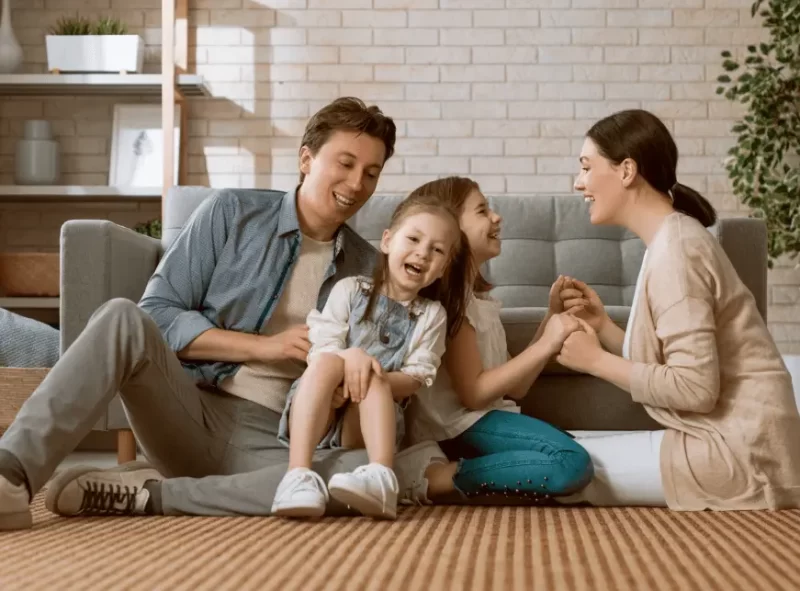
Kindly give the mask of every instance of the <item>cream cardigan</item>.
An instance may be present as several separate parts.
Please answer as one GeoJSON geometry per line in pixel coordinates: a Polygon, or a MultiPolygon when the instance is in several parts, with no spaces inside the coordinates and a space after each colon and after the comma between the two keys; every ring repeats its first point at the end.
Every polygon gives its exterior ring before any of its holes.
{"type": "Polygon", "coordinates": [[[667,505],[676,510],[731,509],[770,509],[800,507],[800,420],[788,372],[751,295],[716,239],[698,221],[680,213],[669,214],[650,245],[630,337],[631,395],[658,422],[667,428],[661,449],[661,470],[667,505]]]}

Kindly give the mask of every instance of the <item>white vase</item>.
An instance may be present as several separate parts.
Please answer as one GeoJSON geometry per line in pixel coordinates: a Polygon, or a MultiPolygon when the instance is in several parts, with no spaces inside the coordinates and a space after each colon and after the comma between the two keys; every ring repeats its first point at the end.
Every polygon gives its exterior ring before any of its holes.
{"type": "Polygon", "coordinates": [[[0,22],[0,73],[12,73],[18,68],[22,61],[23,56],[22,49],[14,34],[11,23],[10,6],[11,0],[0,0],[3,2],[2,13],[2,19],[0,22]]]}
{"type": "Polygon", "coordinates": [[[42,120],[30,120],[25,122],[24,137],[18,141],[16,150],[15,173],[15,182],[19,185],[52,185],[58,182],[60,174],[60,159],[58,142],[53,139],[50,122],[42,120]]]}

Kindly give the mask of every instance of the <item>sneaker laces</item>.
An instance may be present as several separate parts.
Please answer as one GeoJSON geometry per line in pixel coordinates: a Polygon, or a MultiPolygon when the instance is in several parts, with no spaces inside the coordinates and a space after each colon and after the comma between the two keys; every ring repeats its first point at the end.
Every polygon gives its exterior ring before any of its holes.
{"type": "Polygon", "coordinates": [[[130,515],[135,512],[137,495],[140,491],[139,487],[133,487],[92,482],[91,481],[81,487],[84,493],[81,505],[77,513],[85,515],[130,515]]]}
{"type": "Polygon", "coordinates": [[[358,477],[367,479],[378,483],[381,492],[382,510],[385,514],[387,506],[387,492],[391,483],[391,476],[392,472],[384,466],[379,464],[370,464],[360,466],[354,470],[353,474],[358,477]]]}
{"type": "Polygon", "coordinates": [[[290,472],[291,476],[290,482],[294,490],[319,492],[320,490],[326,493],[327,488],[323,479],[314,471],[309,469],[305,470],[295,469],[290,472]]]}

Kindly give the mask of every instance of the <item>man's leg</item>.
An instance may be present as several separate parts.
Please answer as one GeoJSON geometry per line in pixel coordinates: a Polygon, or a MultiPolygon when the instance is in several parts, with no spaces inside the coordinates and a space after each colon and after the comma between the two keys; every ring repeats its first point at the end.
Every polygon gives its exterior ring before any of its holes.
{"type": "Polygon", "coordinates": [[[0,474],[3,478],[14,472],[15,464],[23,468],[27,487],[31,496],[40,490],[59,464],[92,429],[116,393],[120,391],[133,427],[144,449],[159,469],[169,473],[200,475],[210,473],[209,466],[218,462],[227,440],[226,417],[216,410],[183,370],[176,356],[168,347],[152,319],[131,301],[118,299],[107,303],[95,313],[84,331],[53,368],[37,390],[23,406],[14,422],[0,440],[0,474]]]}

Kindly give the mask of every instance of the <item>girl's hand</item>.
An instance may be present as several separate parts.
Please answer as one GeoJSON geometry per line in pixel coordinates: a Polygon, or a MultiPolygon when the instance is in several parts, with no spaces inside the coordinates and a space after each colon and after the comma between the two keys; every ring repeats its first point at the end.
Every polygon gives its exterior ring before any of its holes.
{"type": "Polygon", "coordinates": [[[550,288],[548,304],[548,316],[552,316],[564,312],[564,306],[560,294],[567,287],[565,286],[566,278],[560,274],[559,276],[550,288]]]}
{"type": "Polygon", "coordinates": [[[543,334],[542,339],[547,345],[550,351],[551,355],[558,353],[566,339],[574,332],[582,329],[579,320],[571,314],[561,313],[552,316],[548,321],[543,334]]]}
{"type": "Polygon", "coordinates": [[[572,370],[584,373],[591,373],[592,368],[594,368],[604,353],[602,346],[596,333],[590,324],[580,318],[576,317],[582,329],[571,333],[565,340],[556,359],[558,363],[572,370]]]}
{"type": "Polygon", "coordinates": [[[566,277],[566,285],[559,295],[563,303],[564,311],[586,321],[596,332],[601,330],[608,318],[603,304],[596,291],[580,280],[566,277]]]}
{"type": "Polygon", "coordinates": [[[381,377],[383,376],[383,371],[377,360],[359,348],[351,348],[339,353],[344,361],[344,374],[343,393],[345,397],[356,403],[362,402],[367,393],[370,379],[372,372],[381,377]]]}

